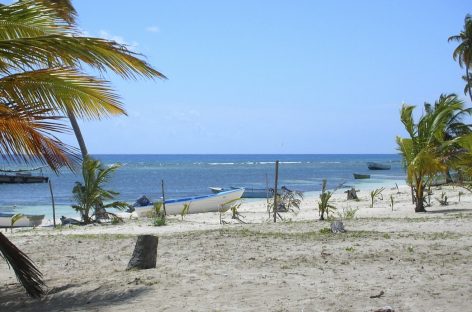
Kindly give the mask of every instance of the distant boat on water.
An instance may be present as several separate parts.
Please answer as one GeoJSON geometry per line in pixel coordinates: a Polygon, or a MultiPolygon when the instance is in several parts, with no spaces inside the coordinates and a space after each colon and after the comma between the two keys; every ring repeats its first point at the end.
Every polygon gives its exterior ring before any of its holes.
{"type": "MultiPolygon", "coordinates": [[[[181,213],[185,205],[188,204],[189,208],[188,214],[225,211],[229,209],[229,206],[224,205],[228,203],[240,199],[245,189],[236,189],[234,190],[224,191],[217,194],[214,194],[198,196],[165,200],[165,204],[166,214],[171,215],[177,215],[181,213]]],[[[135,211],[139,217],[147,217],[154,209],[153,204],[148,206],[140,207],[135,207],[135,211]]]]}
{"type": "Polygon", "coordinates": [[[12,170],[8,170],[0,169],[0,183],[16,184],[17,183],[47,183],[49,180],[49,178],[42,175],[42,173],[39,175],[34,175],[30,172],[43,169],[40,166],[39,168],[27,169],[12,170]]]}
{"type": "MultiPolygon", "coordinates": [[[[34,227],[39,226],[42,222],[45,216],[46,215],[34,215],[24,214],[21,218],[16,221],[13,227],[34,227]]],[[[6,213],[0,212],[0,228],[7,228],[11,227],[11,220],[14,215],[15,217],[15,213],[6,213]]]]}
{"type": "Polygon", "coordinates": [[[391,165],[387,164],[383,164],[374,162],[369,162],[367,163],[368,169],[373,170],[389,170],[391,169],[391,165]]]}
{"type": "MultiPolygon", "coordinates": [[[[272,197],[274,193],[272,189],[252,188],[248,188],[244,187],[244,192],[241,197],[242,198],[265,198],[272,197]]],[[[241,188],[236,187],[230,187],[229,189],[220,187],[210,187],[210,189],[213,193],[217,194],[222,192],[225,191],[239,189],[241,188]]]]}
{"type": "Polygon", "coordinates": [[[361,174],[353,173],[354,179],[370,179],[370,175],[366,174],[361,174]]]}

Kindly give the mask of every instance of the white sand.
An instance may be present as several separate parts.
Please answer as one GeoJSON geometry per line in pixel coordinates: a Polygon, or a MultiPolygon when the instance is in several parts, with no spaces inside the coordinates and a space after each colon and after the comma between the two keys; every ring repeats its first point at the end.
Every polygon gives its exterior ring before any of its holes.
{"type": "MultiPolygon", "coordinates": [[[[98,225],[57,229],[16,230],[6,235],[31,257],[43,273],[48,287],[48,295],[39,301],[27,298],[4,262],[0,261],[0,311],[166,311],[370,311],[388,304],[398,311],[472,311],[472,271],[469,264],[472,253],[472,194],[461,189],[449,187],[434,191],[428,213],[415,214],[408,187],[401,187],[400,191],[388,189],[383,192],[384,200],[377,200],[371,209],[369,191],[359,191],[360,202],[346,201],[346,195],[339,189],[331,202],[339,209],[359,209],[354,220],[343,220],[349,233],[336,235],[320,233],[320,229],[329,227],[329,222],[318,222],[317,196],[307,196],[298,215],[284,214],[285,221],[271,224],[265,206],[265,200],[245,202],[240,210],[247,224],[232,224],[220,225],[218,213],[188,215],[182,222],[179,217],[169,217],[167,226],[153,227],[150,220],[128,220],[122,225],[98,225]],[[136,234],[155,234],[160,237],[158,251],[158,268],[140,271],[124,271],[132,253],[136,234]],[[436,199],[445,191],[451,204],[441,207],[436,199]],[[458,191],[466,192],[458,203],[458,191]],[[390,195],[394,196],[393,212],[390,204],[390,195]],[[369,298],[381,292],[385,294],[379,298],[369,298]]],[[[227,222],[234,222],[227,212],[223,217],[227,222]]]]}

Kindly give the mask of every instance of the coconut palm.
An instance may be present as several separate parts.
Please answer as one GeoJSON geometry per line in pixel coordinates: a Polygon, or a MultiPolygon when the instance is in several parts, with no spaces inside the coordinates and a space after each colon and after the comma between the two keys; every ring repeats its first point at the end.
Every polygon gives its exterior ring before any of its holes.
{"type": "MultiPolygon", "coordinates": [[[[467,14],[464,20],[464,29],[457,35],[452,36],[448,38],[448,41],[456,41],[460,43],[453,52],[453,56],[454,60],[457,60],[461,68],[465,67],[466,82],[471,81],[472,79],[470,71],[470,67],[472,66],[472,16],[469,14],[467,14]]],[[[471,85],[467,83],[468,93],[472,101],[472,90],[471,85]]]]}
{"type": "MultiPolygon", "coordinates": [[[[436,109],[441,109],[441,106],[448,106],[452,104],[457,106],[458,109],[450,110],[447,116],[445,116],[446,122],[442,131],[443,135],[442,140],[449,141],[450,144],[445,145],[444,150],[444,156],[449,164],[459,155],[464,153],[468,149],[464,149],[458,142],[454,143],[455,139],[472,133],[471,125],[464,123],[464,118],[472,116],[472,108],[464,108],[464,102],[454,94],[443,95],[440,96],[439,100],[435,102],[434,106],[425,102],[425,112],[429,114],[433,113],[436,109]]],[[[450,183],[452,180],[449,169],[448,169],[446,173],[447,182],[450,183]]]]}
{"type": "MultiPolygon", "coordinates": [[[[434,176],[439,173],[445,173],[452,162],[450,154],[451,146],[458,143],[458,139],[468,135],[460,135],[452,140],[448,140],[445,134],[446,130],[452,124],[451,120],[459,112],[463,111],[463,103],[453,95],[445,96],[443,94],[435,104],[434,110],[431,109],[421,116],[417,124],[413,118],[413,113],[415,106],[403,105],[401,112],[401,120],[410,137],[406,138],[397,137],[397,143],[400,151],[403,157],[403,162],[407,172],[407,179],[410,185],[414,187],[416,199],[416,203],[415,212],[424,212],[424,190],[434,176]]],[[[470,153],[470,151],[463,151],[463,153],[470,153]]]]}
{"type": "MultiPolygon", "coordinates": [[[[90,119],[125,113],[120,100],[105,80],[84,74],[81,70],[85,65],[103,73],[109,69],[125,79],[134,79],[138,77],[153,78],[166,78],[124,46],[117,43],[99,38],[82,37],[74,23],[76,13],[69,0],[22,0],[10,5],[0,5],[0,156],[9,161],[20,161],[28,163],[38,161],[48,164],[55,172],[64,166],[71,168],[75,165],[77,151],[61,142],[55,135],[67,131],[67,127],[62,120],[63,116],[69,116],[78,140],[83,157],[88,154],[74,117],[90,119]]],[[[29,295],[36,297],[44,293],[41,275],[32,262],[4,236],[0,232],[0,254],[10,265],[29,295]]]]}
{"type": "Polygon", "coordinates": [[[56,0],[52,2],[44,0],[25,0],[6,6],[0,6],[0,97],[9,103],[13,102],[23,106],[27,104],[51,110],[55,114],[65,115],[70,118],[83,156],[88,154],[75,117],[91,119],[126,113],[119,99],[105,80],[86,75],[76,69],[86,65],[101,72],[112,71],[126,79],[135,79],[139,77],[154,78],[165,78],[165,76],[140,59],[138,54],[132,52],[125,46],[112,41],[99,38],[83,37],[73,22],[75,11],[68,0],[56,0]]]}
{"type": "Polygon", "coordinates": [[[100,161],[86,157],[83,162],[82,167],[83,184],[80,182],[76,182],[73,190],[74,198],[78,204],[71,206],[78,212],[79,212],[85,224],[93,223],[94,219],[96,220],[104,215],[110,214],[114,216],[111,212],[106,212],[105,208],[111,208],[124,209],[128,207],[127,203],[118,201],[107,203],[104,202],[113,199],[118,193],[113,191],[104,189],[104,184],[109,182],[112,173],[120,167],[119,165],[112,165],[108,167],[103,167],[100,161]]]}

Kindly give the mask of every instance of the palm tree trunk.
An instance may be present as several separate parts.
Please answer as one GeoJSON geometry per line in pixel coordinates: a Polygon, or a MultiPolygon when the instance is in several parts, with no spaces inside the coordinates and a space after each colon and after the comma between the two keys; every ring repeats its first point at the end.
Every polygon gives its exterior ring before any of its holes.
{"type": "Polygon", "coordinates": [[[76,118],[74,114],[69,110],[67,110],[67,114],[71,124],[73,130],[79,145],[80,150],[82,155],[83,160],[84,159],[88,156],[88,153],[82,134],[76,118]]]}
{"type": "Polygon", "coordinates": [[[466,62],[465,68],[466,67],[467,86],[468,86],[469,95],[471,99],[472,102],[472,93],[471,82],[470,84],[471,80],[471,79],[469,71],[469,66],[466,62]]]}
{"type": "Polygon", "coordinates": [[[416,195],[416,201],[415,212],[426,212],[424,205],[424,184],[423,186],[422,182],[419,181],[417,182],[416,195]]]}

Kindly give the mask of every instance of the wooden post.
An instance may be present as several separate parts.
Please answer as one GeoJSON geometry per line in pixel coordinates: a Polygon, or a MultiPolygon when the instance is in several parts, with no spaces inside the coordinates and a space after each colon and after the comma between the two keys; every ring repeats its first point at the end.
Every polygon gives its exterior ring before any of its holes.
{"type": "Polygon", "coordinates": [[[56,228],[56,224],[55,209],[55,204],[54,197],[53,193],[52,186],[50,179],[48,179],[48,181],[51,197],[52,201],[53,213],[53,224],[54,228],[56,228]]]}
{"type": "Polygon", "coordinates": [[[162,178],[161,183],[161,188],[162,194],[163,206],[164,216],[166,216],[165,200],[164,184],[164,180],[162,178]]]}
{"type": "Polygon", "coordinates": [[[275,163],[275,178],[274,195],[274,202],[273,215],[274,223],[276,223],[277,213],[277,190],[278,176],[278,172],[279,162],[278,159],[275,163]]]}

